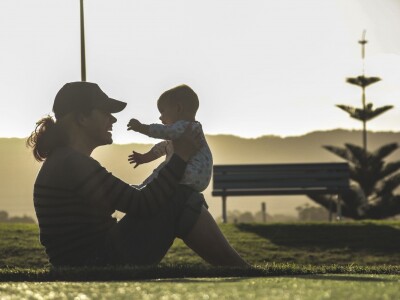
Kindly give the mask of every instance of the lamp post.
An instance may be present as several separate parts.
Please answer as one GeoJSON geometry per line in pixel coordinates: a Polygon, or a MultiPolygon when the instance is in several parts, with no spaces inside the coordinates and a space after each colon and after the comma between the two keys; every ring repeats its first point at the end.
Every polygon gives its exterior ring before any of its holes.
{"type": "Polygon", "coordinates": [[[84,9],[83,0],[80,0],[80,31],[81,51],[81,81],[86,81],[86,67],[85,48],[85,41],[84,22],[84,9]]]}

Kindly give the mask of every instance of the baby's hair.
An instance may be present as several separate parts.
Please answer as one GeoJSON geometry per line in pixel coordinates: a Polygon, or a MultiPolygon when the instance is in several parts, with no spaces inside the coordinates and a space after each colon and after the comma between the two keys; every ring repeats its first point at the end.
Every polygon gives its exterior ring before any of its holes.
{"type": "Polygon", "coordinates": [[[197,95],[188,85],[182,84],[164,92],[159,98],[157,104],[157,105],[160,110],[160,105],[165,104],[178,103],[183,105],[186,111],[195,116],[197,111],[199,107],[199,100],[197,95]]]}

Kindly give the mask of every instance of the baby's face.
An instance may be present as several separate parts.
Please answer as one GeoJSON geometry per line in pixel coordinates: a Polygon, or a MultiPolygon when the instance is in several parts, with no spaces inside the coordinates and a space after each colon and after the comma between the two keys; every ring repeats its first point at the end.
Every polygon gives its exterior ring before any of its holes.
{"type": "Polygon", "coordinates": [[[159,106],[160,116],[159,120],[160,119],[162,123],[166,125],[170,125],[174,123],[179,120],[180,120],[180,111],[178,105],[174,104],[164,104],[159,106]]]}

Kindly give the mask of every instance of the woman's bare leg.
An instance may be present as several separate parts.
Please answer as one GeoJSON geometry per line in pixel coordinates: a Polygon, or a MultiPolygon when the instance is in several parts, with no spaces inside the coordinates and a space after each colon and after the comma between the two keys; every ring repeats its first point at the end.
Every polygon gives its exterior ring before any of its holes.
{"type": "Polygon", "coordinates": [[[188,246],[207,262],[213,265],[220,266],[232,266],[249,267],[250,265],[244,261],[236,251],[229,243],[224,236],[213,218],[206,208],[203,207],[197,222],[192,230],[184,240],[185,244],[188,246]]]}

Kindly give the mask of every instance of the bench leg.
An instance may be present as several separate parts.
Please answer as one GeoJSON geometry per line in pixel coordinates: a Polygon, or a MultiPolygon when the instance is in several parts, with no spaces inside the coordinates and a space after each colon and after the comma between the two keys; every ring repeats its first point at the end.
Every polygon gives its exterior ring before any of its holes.
{"type": "Polygon", "coordinates": [[[223,196],[222,199],[222,213],[223,223],[227,223],[227,218],[226,203],[226,196],[223,196]]]}
{"type": "Polygon", "coordinates": [[[341,204],[341,199],[340,195],[337,195],[337,214],[336,218],[338,222],[339,221],[342,219],[341,204]]]}

